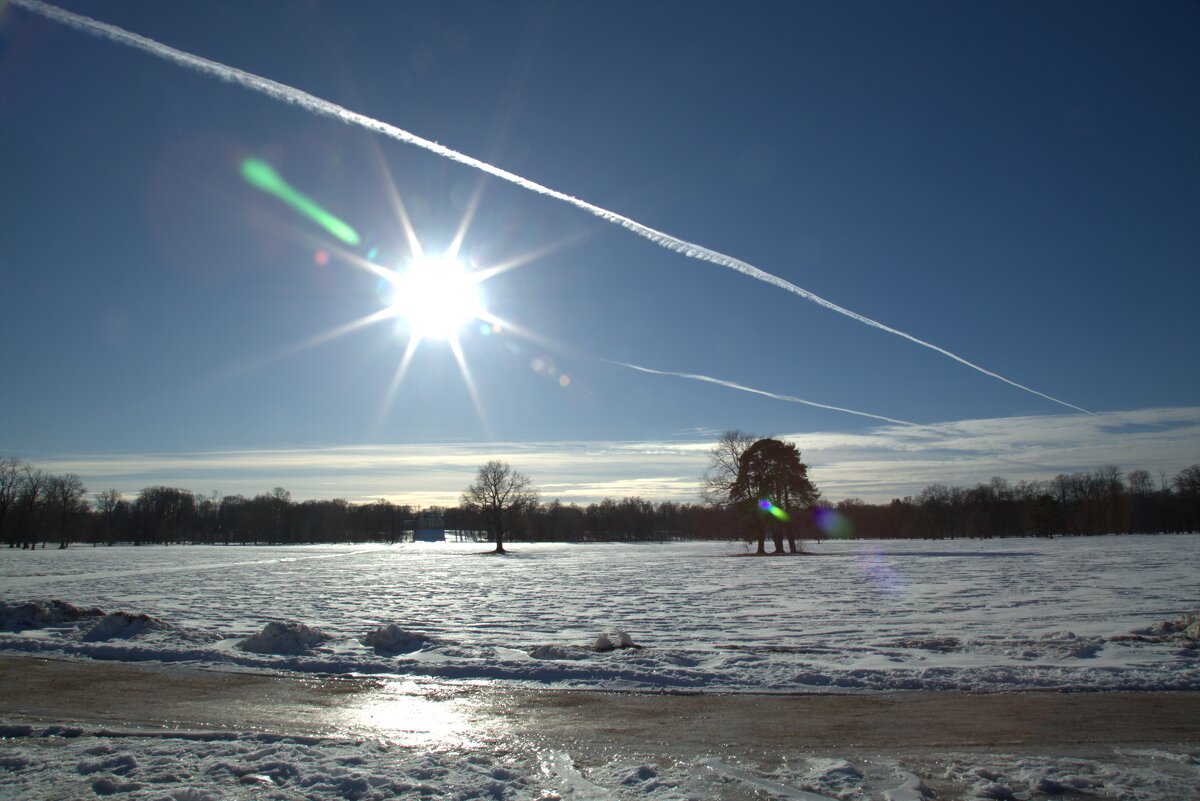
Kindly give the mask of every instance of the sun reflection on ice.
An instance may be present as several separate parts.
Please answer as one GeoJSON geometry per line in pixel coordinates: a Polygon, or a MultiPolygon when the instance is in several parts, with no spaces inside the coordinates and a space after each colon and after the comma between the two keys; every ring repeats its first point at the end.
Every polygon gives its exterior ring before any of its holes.
{"type": "Polygon", "coordinates": [[[381,683],[376,691],[354,695],[350,704],[342,707],[338,726],[354,733],[371,733],[394,744],[411,747],[480,748],[490,736],[498,733],[498,721],[489,722],[469,688],[460,687],[450,688],[409,680],[390,680],[381,683]]]}

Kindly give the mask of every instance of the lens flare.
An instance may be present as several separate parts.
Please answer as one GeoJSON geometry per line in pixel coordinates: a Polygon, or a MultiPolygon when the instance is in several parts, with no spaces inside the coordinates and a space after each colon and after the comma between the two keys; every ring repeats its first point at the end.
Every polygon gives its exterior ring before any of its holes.
{"type": "Polygon", "coordinates": [[[272,166],[258,158],[246,158],[241,164],[240,170],[243,179],[252,186],[280,200],[322,227],[329,233],[344,243],[351,245],[358,245],[361,237],[351,226],[327,211],[314,201],[289,185],[272,166]]]}
{"type": "Polygon", "coordinates": [[[814,510],[813,514],[814,522],[827,536],[837,539],[848,539],[853,537],[854,529],[852,521],[832,508],[821,507],[814,510]]]}
{"type": "Polygon", "coordinates": [[[855,553],[858,570],[874,589],[881,594],[898,594],[904,592],[905,588],[904,579],[902,575],[891,562],[887,555],[877,548],[856,549],[855,553]]]}
{"type": "Polygon", "coordinates": [[[780,520],[785,522],[790,519],[790,515],[783,509],[775,505],[769,500],[763,499],[758,502],[759,508],[780,520]]]}

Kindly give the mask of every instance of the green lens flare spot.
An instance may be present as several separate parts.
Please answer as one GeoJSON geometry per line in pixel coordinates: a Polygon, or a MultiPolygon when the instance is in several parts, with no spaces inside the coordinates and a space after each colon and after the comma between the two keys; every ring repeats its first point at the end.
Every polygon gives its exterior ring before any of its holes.
{"type": "Polygon", "coordinates": [[[763,499],[758,502],[759,508],[780,520],[786,522],[790,519],[790,515],[783,509],[775,505],[769,500],[763,499]]]}
{"type": "Polygon", "coordinates": [[[326,210],[313,200],[289,185],[269,163],[252,157],[244,159],[240,166],[242,178],[250,185],[277,198],[320,226],[343,243],[357,246],[361,240],[354,228],[326,210]]]}

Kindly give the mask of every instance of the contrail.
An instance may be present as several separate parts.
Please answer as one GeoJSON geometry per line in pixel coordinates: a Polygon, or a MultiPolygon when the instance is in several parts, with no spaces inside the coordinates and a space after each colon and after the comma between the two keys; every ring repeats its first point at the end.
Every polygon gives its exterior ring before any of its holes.
{"type": "Polygon", "coordinates": [[[793,396],[775,393],[704,375],[657,370],[621,361],[602,359],[607,363],[617,365],[647,374],[675,377],[715,384],[721,386],[774,399],[823,409],[836,411],[906,426],[920,426],[915,423],[851,409],[816,402],[793,396]]]}
{"type": "Polygon", "coordinates": [[[736,271],[799,296],[832,311],[939,353],[976,371],[1034,395],[1080,412],[1091,414],[1088,410],[1033,389],[980,366],[948,350],[838,305],[790,282],[733,257],[657,230],[629,218],[466,155],[387,123],[356,112],[293,87],[176,49],[159,42],[85,16],[75,14],[37,0],[10,0],[11,4],[81,31],[144,51],[179,65],[258,92],[284,103],[294,105],[319,115],[333,118],[426,150],[463,165],[471,167],[536,193],[570,204],[612,224],[618,225],[670,251],[736,271]]]}

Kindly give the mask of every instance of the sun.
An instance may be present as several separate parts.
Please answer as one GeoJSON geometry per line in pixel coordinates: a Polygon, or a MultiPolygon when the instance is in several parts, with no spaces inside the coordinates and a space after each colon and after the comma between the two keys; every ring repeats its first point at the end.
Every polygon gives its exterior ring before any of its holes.
{"type": "Polygon", "coordinates": [[[456,258],[445,256],[433,258],[422,256],[413,260],[406,269],[395,274],[391,281],[391,309],[416,339],[453,339],[460,329],[483,312],[477,278],[456,258]]]}

